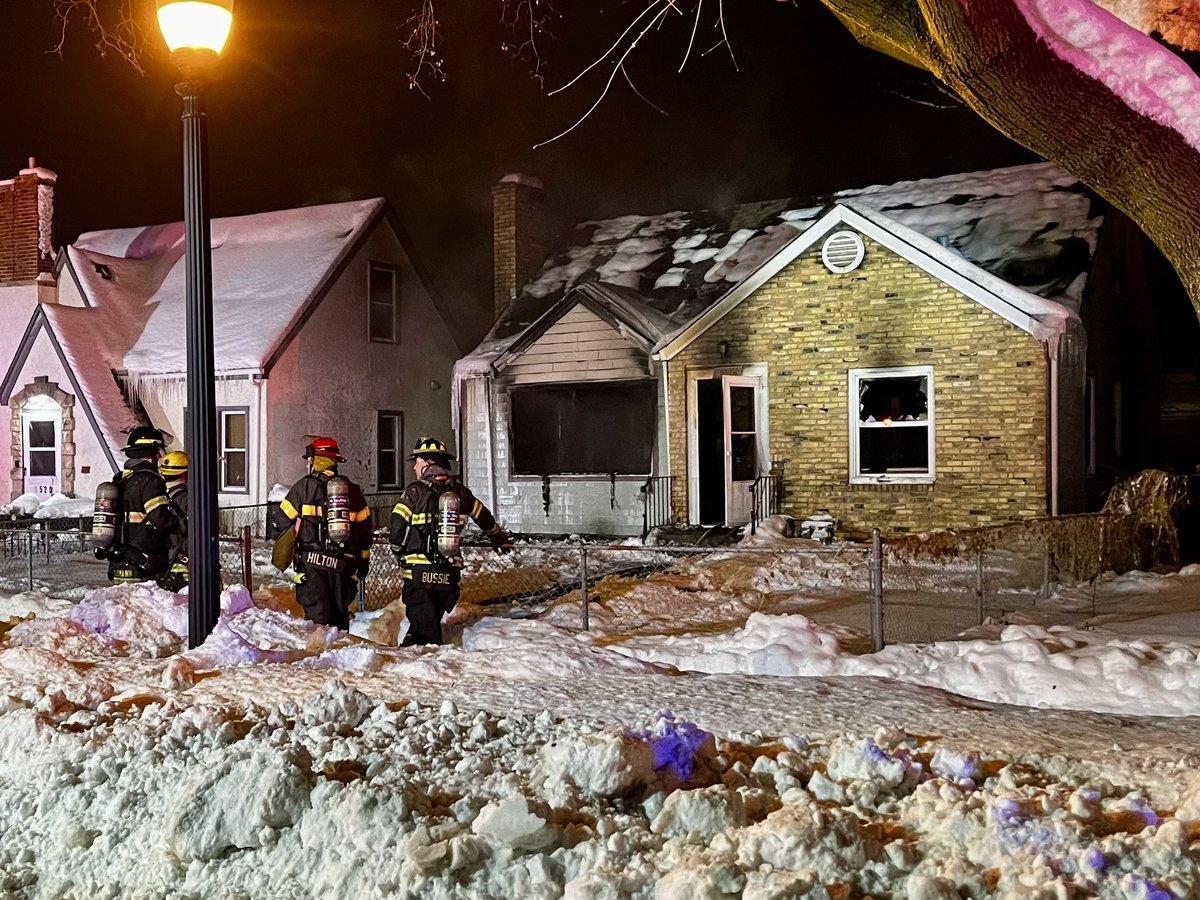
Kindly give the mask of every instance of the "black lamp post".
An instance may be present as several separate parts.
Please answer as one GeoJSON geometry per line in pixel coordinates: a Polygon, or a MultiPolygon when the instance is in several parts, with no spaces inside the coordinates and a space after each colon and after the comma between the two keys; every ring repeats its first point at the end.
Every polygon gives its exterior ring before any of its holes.
{"type": "Polygon", "coordinates": [[[216,414],[213,339],[211,253],[207,167],[207,124],[204,97],[209,77],[231,28],[233,0],[157,0],[159,26],[183,79],[175,87],[183,102],[183,190],[185,231],[187,382],[188,423],[186,445],[189,461],[188,551],[189,557],[189,646],[196,647],[208,637],[217,622],[221,587],[218,538],[216,414]]]}

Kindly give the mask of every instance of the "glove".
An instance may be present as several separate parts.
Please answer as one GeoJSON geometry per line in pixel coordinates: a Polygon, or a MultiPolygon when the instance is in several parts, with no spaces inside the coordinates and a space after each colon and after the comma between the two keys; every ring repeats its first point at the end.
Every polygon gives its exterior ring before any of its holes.
{"type": "Polygon", "coordinates": [[[510,535],[501,530],[490,538],[493,547],[498,553],[505,554],[509,553],[513,551],[513,541],[510,535]]]}
{"type": "Polygon", "coordinates": [[[306,579],[306,573],[302,572],[297,572],[293,578],[293,582],[297,585],[304,583],[306,579]]]}
{"type": "Polygon", "coordinates": [[[109,550],[105,548],[97,547],[93,551],[95,558],[99,560],[104,560],[109,558],[109,550]]]}

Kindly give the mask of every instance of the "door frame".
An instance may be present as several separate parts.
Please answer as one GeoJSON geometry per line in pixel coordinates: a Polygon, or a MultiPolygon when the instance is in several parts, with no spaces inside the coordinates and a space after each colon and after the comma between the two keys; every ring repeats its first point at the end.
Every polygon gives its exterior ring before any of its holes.
{"type": "MultiPolygon", "coordinates": [[[[33,493],[31,479],[44,476],[32,476],[30,469],[30,454],[35,448],[30,447],[30,425],[36,422],[52,422],[54,426],[54,442],[53,449],[55,456],[54,488],[50,495],[63,491],[64,471],[63,447],[65,410],[57,401],[45,394],[29,398],[20,408],[21,446],[21,464],[23,471],[23,490],[27,493],[33,493]]],[[[43,447],[35,449],[44,451],[48,448],[43,447]]]]}
{"type": "MultiPolygon", "coordinates": [[[[692,367],[686,368],[687,466],[686,475],[689,524],[699,524],[699,482],[698,467],[699,463],[698,404],[697,381],[729,376],[744,376],[758,379],[758,404],[756,425],[760,469],[765,472],[769,467],[769,368],[767,363],[753,363],[741,365],[692,367]]],[[[727,480],[729,461],[727,457],[726,464],[727,480]]],[[[725,505],[728,512],[728,496],[725,505]]]]}

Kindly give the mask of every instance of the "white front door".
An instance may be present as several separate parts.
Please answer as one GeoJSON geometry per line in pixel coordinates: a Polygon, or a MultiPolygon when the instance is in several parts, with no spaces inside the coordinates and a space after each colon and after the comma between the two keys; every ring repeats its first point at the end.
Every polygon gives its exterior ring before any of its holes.
{"type": "Polygon", "coordinates": [[[57,404],[47,398],[37,398],[44,402],[27,404],[22,413],[23,449],[23,465],[25,473],[25,491],[41,497],[48,497],[58,492],[61,486],[61,448],[62,414],[57,404]]]}
{"type": "Polygon", "coordinates": [[[749,376],[722,376],[724,413],[726,526],[748,524],[752,513],[752,486],[760,471],[760,435],[763,431],[759,418],[759,401],[760,379],[749,376]]]}

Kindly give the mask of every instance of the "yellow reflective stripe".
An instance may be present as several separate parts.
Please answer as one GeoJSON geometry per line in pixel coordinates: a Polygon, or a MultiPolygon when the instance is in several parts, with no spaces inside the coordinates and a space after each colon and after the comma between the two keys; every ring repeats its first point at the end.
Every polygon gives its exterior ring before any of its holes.
{"type": "Polygon", "coordinates": [[[134,511],[129,511],[126,517],[126,521],[133,523],[141,523],[145,518],[145,514],[134,511]]]}
{"type": "Polygon", "coordinates": [[[371,555],[370,549],[366,549],[361,551],[361,557],[364,559],[369,559],[371,555]]]}
{"type": "Polygon", "coordinates": [[[303,504],[301,508],[301,515],[306,516],[323,516],[323,509],[320,505],[303,504]]]}
{"type": "Polygon", "coordinates": [[[155,509],[167,503],[169,499],[165,496],[158,496],[152,498],[144,504],[144,509],[147,514],[151,513],[155,509]]]}
{"type": "Polygon", "coordinates": [[[479,517],[483,509],[483,504],[477,499],[476,499],[470,513],[470,517],[476,519],[479,517]]]}
{"type": "Polygon", "coordinates": [[[298,510],[291,504],[289,500],[285,499],[280,503],[280,509],[291,519],[295,519],[299,514],[298,510]]]}
{"type": "Polygon", "coordinates": [[[369,519],[371,514],[369,508],[365,508],[357,512],[351,512],[349,517],[352,522],[361,522],[369,519]]]}
{"type": "Polygon", "coordinates": [[[429,524],[434,521],[434,515],[429,513],[416,513],[411,516],[410,524],[417,525],[429,524]]]}
{"type": "Polygon", "coordinates": [[[491,528],[483,532],[486,535],[493,535],[501,531],[501,527],[498,523],[491,528]]]}
{"type": "Polygon", "coordinates": [[[399,516],[407,522],[411,522],[412,516],[412,510],[407,505],[400,501],[393,509],[393,514],[399,516]]]}
{"type": "Polygon", "coordinates": [[[410,554],[403,557],[403,564],[407,566],[416,565],[430,565],[431,563],[425,554],[421,553],[416,554],[410,554]]]}

